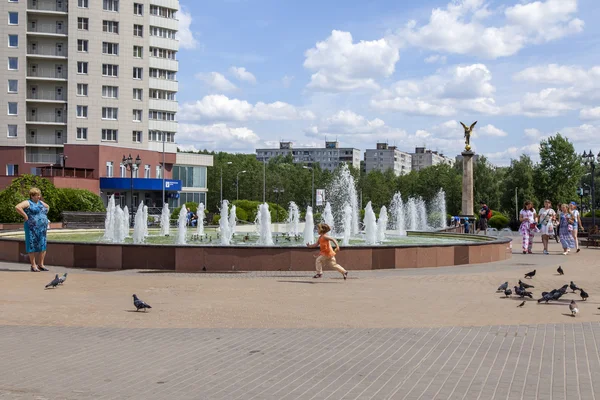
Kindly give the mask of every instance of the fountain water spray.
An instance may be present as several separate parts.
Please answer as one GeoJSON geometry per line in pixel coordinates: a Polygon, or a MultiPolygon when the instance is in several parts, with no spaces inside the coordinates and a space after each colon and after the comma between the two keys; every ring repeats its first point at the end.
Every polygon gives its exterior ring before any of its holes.
{"type": "Polygon", "coordinates": [[[187,209],[184,204],[181,208],[178,218],[178,224],[177,241],[176,243],[180,245],[185,245],[186,243],[187,225],[187,209]]]}
{"type": "Polygon", "coordinates": [[[123,211],[124,217],[122,221],[123,227],[123,231],[125,235],[125,237],[129,237],[129,233],[131,220],[130,219],[131,217],[127,206],[126,205],[123,209],[123,211]]]}
{"type": "Polygon", "coordinates": [[[126,219],[125,215],[122,209],[118,206],[116,206],[115,211],[115,237],[118,243],[123,243],[126,236],[128,232],[128,227],[124,223],[126,219]]]}
{"type": "Polygon", "coordinates": [[[402,200],[400,192],[394,194],[391,205],[391,210],[393,222],[393,228],[398,234],[402,235],[406,235],[406,227],[405,210],[405,206],[402,200]]]}
{"type": "Polygon", "coordinates": [[[148,225],[144,220],[144,214],[143,209],[144,205],[143,200],[138,207],[134,218],[133,244],[139,244],[144,242],[144,234],[145,230],[144,225],[148,225]]]}
{"type": "Polygon", "coordinates": [[[414,230],[418,230],[417,207],[416,199],[412,198],[409,198],[406,204],[406,210],[405,214],[407,215],[407,224],[406,222],[407,229],[414,230]]]}
{"type": "Polygon", "coordinates": [[[370,245],[376,244],[377,240],[377,226],[376,217],[374,211],[373,211],[371,202],[369,201],[366,207],[365,212],[364,222],[365,232],[365,238],[366,244],[372,244],[370,245]]]}
{"type": "Polygon", "coordinates": [[[103,239],[107,241],[114,242],[116,241],[114,236],[115,224],[115,202],[114,195],[111,195],[108,200],[108,204],[107,209],[105,220],[105,229],[103,239]]]}
{"type": "Polygon", "coordinates": [[[289,205],[288,217],[286,221],[287,227],[287,231],[288,235],[292,236],[296,236],[300,233],[299,228],[300,218],[299,213],[299,209],[295,202],[291,201],[289,205]]]}
{"type": "Polygon", "coordinates": [[[387,208],[383,205],[380,210],[378,222],[377,220],[377,241],[381,243],[385,240],[385,234],[387,227],[388,221],[388,217],[387,208]]]}
{"type": "Polygon", "coordinates": [[[228,200],[223,200],[221,205],[220,212],[220,218],[219,222],[220,232],[220,239],[222,245],[229,245],[231,236],[231,230],[229,222],[229,204],[228,200]]]}
{"type": "Polygon", "coordinates": [[[440,189],[433,200],[430,207],[431,211],[430,216],[431,216],[429,225],[434,229],[440,230],[447,228],[446,204],[445,193],[442,188],[440,189]]]}
{"type": "Polygon", "coordinates": [[[307,209],[305,219],[304,235],[303,239],[305,244],[315,244],[314,231],[314,223],[312,207],[307,205],[307,209]]]}
{"type": "Polygon", "coordinates": [[[144,237],[145,237],[149,236],[148,223],[148,208],[145,204],[143,208],[144,227],[144,237]]]}
{"type": "Polygon", "coordinates": [[[349,203],[345,203],[344,207],[343,216],[342,226],[343,234],[342,244],[346,245],[350,245],[350,239],[352,235],[352,214],[353,210],[349,203]]]}
{"type": "Polygon", "coordinates": [[[416,214],[417,224],[417,229],[421,231],[425,231],[429,230],[428,222],[427,217],[427,210],[425,202],[420,196],[416,200],[417,216],[416,214]]]}
{"type": "Polygon", "coordinates": [[[197,233],[200,237],[204,235],[204,225],[205,207],[203,203],[198,204],[197,213],[198,218],[197,223],[197,233]]]}
{"type": "Polygon", "coordinates": [[[274,245],[271,230],[271,217],[268,204],[264,203],[260,204],[256,218],[255,223],[257,227],[259,238],[258,245],[264,245],[269,246],[274,245]]]}
{"type": "Polygon", "coordinates": [[[236,210],[236,206],[232,205],[230,210],[229,217],[229,239],[230,243],[233,236],[236,231],[236,223],[237,219],[236,210]]]}
{"type": "Polygon", "coordinates": [[[335,222],[334,217],[332,211],[331,204],[327,201],[322,215],[323,222],[328,225],[329,225],[331,232],[331,234],[334,234],[335,228],[335,222]]]}
{"type": "MultiPolygon", "coordinates": [[[[165,202],[163,206],[160,221],[160,236],[169,236],[170,234],[170,214],[169,210],[168,203],[165,202]]],[[[182,206],[183,210],[184,206],[182,206]]]]}
{"type": "Polygon", "coordinates": [[[340,169],[338,177],[334,179],[327,192],[327,198],[331,203],[332,207],[332,211],[336,225],[340,226],[342,225],[345,202],[349,203],[352,210],[352,235],[355,235],[359,233],[359,210],[358,197],[354,178],[350,172],[348,165],[344,163],[340,169]]]}

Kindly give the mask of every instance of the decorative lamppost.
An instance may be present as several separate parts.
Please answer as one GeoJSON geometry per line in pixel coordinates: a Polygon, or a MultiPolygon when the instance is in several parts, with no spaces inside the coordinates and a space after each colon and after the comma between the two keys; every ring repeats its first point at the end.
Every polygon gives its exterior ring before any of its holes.
{"type": "Polygon", "coordinates": [[[595,219],[595,170],[596,162],[600,162],[600,152],[596,157],[590,149],[589,153],[584,152],[582,156],[585,165],[590,166],[591,172],[591,198],[592,226],[596,226],[595,219]]]}
{"type": "MultiPolygon", "coordinates": [[[[220,172],[220,203],[222,203],[223,199],[223,184],[222,180],[223,176],[223,168],[221,165],[220,172]]],[[[231,162],[227,162],[226,165],[230,165],[234,163],[231,162]]]]}
{"type": "Polygon", "coordinates": [[[141,163],[141,159],[139,153],[134,161],[130,153],[128,157],[123,154],[122,164],[126,169],[130,171],[130,180],[131,202],[131,207],[130,211],[131,215],[130,221],[132,228],[134,225],[134,210],[133,187],[133,174],[134,170],[138,170],[141,163]]]}
{"type": "Polygon", "coordinates": [[[243,173],[246,173],[246,170],[245,170],[238,172],[236,175],[236,200],[239,200],[239,175],[243,173]]]}
{"type": "Polygon", "coordinates": [[[308,169],[312,171],[312,181],[311,200],[311,206],[313,209],[314,211],[314,197],[315,193],[314,184],[315,172],[314,167],[303,166],[304,169],[308,169]]]}

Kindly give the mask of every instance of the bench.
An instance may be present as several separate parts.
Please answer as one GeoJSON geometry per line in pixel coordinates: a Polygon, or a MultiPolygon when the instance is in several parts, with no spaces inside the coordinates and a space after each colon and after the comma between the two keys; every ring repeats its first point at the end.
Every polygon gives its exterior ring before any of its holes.
{"type": "Polygon", "coordinates": [[[62,213],[62,227],[71,229],[92,228],[105,228],[105,223],[106,213],[102,212],[74,212],[66,211],[62,213]]]}
{"type": "Polygon", "coordinates": [[[590,244],[594,246],[598,246],[600,241],[600,234],[589,234],[587,238],[587,242],[586,247],[589,247],[590,245],[590,244]]]}

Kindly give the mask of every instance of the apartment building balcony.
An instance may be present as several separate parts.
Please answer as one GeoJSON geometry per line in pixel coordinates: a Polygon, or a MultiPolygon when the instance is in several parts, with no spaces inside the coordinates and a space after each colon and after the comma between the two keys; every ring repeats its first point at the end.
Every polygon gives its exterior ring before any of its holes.
{"type": "Polygon", "coordinates": [[[68,33],[67,24],[62,21],[56,21],[56,23],[41,23],[33,21],[30,21],[27,28],[27,34],[30,36],[55,37],[67,37],[68,33]]]}
{"type": "Polygon", "coordinates": [[[173,112],[177,113],[178,109],[178,102],[176,101],[167,100],[150,98],[148,101],[148,105],[149,109],[153,110],[157,110],[173,112]]]}
{"type": "Polygon", "coordinates": [[[67,14],[68,10],[68,2],[65,0],[28,0],[27,5],[27,13],[33,13],[63,15],[67,14]]]}
{"type": "Polygon", "coordinates": [[[53,112],[39,112],[35,110],[31,109],[27,111],[26,122],[28,124],[51,125],[66,125],[67,119],[66,112],[61,109],[58,109],[53,112]]]}
{"type": "Polygon", "coordinates": [[[26,79],[30,80],[36,80],[59,81],[66,81],[68,77],[67,68],[59,65],[52,68],[41,68],[36,66],[32,66],[28,67],[26,79]]]}
{"type": "Polygon", "coordinates": [[[40,90],[35,87],[29,87],[27,91],[26,101],[29,102],[52,103],[67,103],[67,96],[66,91],[63,87],[59,88],[58,87],[53,90],[40,90]]]}
{"type": "Polygon", "coordinates": [[[57,43],[54,45],[35,45],[30,43],[27,48],[27,57],[34,58],[62,59],[67,59],[68,52],[66,44],[61,43],[57,43]]]}
{"type": "MultiPolygon", "coordinates": [[[[177,31],[179,28],[179,20],[171,18],[166,18],[161,16],[153,15],[149,15],[149,25],[154,26],[161,27],[177,31]]],[[[179,8],[177,7],[168,7],[171,8],[179,8]]],[[[155,5],[154,1],[152,4],[155,5]]]]}
{"type": "Polygon", "coordinates": [[[166,38],[155,36],[149,35],[149,44],[151,47],[155,47],[167,49],[177,51],[179,50],[179,40],[175,39],[166,38]]]}
{"type": "Polygon", "coordinates": [[[147,59],[149,59],[149,67],[152,68],[163,69],[171,71],[178,71],[178,61],[176,60],[165,58],[155,57],[151,56],[147,59]]]}
{"type": "Polygon", "coordinates": [[[56,164],[60,164],[60,155],[53,153],[32,153],[26,152],[26,163],[37,163],[56,164]]]}
{"type": "Polygon", "coordinates": [[[157,89],[169,91],[174,92],[178,92],[178,81],[149,77],[149,88],[152,89],[157,89]]]}
{"type": "Polygon", "coordinates": [[[29,145],[54,146],[62,147],[66,142],[66,138],[63,134],[59,135],[55,134],[47,135],[36,134],[34,135],[28,134],[26,138],[26,144],[29,145]]]}

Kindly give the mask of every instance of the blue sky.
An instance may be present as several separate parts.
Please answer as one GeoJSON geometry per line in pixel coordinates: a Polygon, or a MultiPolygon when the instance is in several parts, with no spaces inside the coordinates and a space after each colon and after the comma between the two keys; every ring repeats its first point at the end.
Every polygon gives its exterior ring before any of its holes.
{"type": "Polygon", "coordinates": [[[256,147],[276,147],[279,140],[293,140],[296,147],[323,145],[324,140],[337,138],[343,147],[373,148],[378,141],[385,141],[409,152],[422,145],[454,157],[464,146],[460,122],[478,121],[472,143],[475,150],[500,166],[524,153],[536,159],[539,140],[560,131],[573,141],[578,151],[600,148],[600,65],[596,49],[600,39],[597,23],[600,13],[595,0],[469,0],[337,1],[215,0],[208,2],[182,0],[180,13],[179,94],[180,111],[178,141],[183,147],[238,152],[253,152],[256,147]]]}

